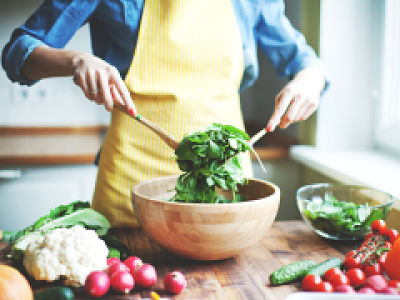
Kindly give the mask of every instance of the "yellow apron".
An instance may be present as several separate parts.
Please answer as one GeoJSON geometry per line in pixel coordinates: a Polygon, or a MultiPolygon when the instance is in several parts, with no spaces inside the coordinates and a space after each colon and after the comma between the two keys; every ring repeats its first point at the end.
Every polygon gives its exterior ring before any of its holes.
{"type": "MultiPolygon", "coordinates": [[[[244,129],[238,93],[243,71],[243,55],[240,34],[230,0],[166,0],[162,1],[150,0],[145,2],[134,58],[125,79],[126,84],[139,113],[152,121],[180,140],[186,134],[215,122],[232,125],[244,129]]],[[[119,110],[113,110],[111,124],[106,136],[100,158],[96,186],[92,204],[93,208],[105,215],[114,227],[135,227],[139,226],[132,207],[131,194],[132,187],[138,182],[161,176],[176,174],[180,172],[176,163],[174,153],[160,138],[141,124],[119,110]]],[[[249,155],[243,155],[242,162],[246,175],[251,177],[251,167],[249,155]]]]}

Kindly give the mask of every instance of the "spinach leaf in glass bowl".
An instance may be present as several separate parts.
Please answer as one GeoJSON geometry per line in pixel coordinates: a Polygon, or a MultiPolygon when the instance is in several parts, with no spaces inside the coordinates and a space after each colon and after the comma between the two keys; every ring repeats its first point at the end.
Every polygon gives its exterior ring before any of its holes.
{"type": "Polygon", "coordinates": [[[307,224],[309,224],[316,233],[326,238],[348,240],[361,239],[369,232],[371,223],[377,219],[385,219],[393,200],[391,195],[368,187],[325,184],[315,184],[300,188],[297,193],[297,201],[300,213],[307,224]]]}

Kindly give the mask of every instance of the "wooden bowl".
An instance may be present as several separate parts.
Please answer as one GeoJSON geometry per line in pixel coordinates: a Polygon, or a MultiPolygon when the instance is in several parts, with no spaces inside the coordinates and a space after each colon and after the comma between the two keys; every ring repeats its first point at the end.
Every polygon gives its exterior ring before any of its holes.
{"type": "Polygon", "coordinates": [[[191,259],[202,260],[217,260],[232,257],[259,241],[270,227],[276,217],[280,200],[280,191],[278,187],[271,183],[255,179],[249,179],[248,184],[239,188],[239,192],[245,196],[248,201],[223,204],[207,204],[166,202],[173,194],[177,176],[167,176],[143,182],[135,186],[132,193],[133,205],[139,221],[146,234],[153,240],[165,248],[177,254],[191,259]]]}

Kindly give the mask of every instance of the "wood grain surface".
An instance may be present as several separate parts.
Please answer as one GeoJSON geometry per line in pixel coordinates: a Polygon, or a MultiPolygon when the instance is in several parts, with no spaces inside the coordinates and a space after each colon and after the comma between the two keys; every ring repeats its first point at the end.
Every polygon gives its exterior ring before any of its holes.
{"type": "MultiPolygon", "coordinates": [[[[270,273],[285,264],[304,259],[311,259],[318,263],[330,257],[338,257],[343,258],[346,251],[357,247],[358,242],[347,242],[329,241],[316,236],[302,221],[286,221],[284,222],[275,222],[263,239],[254,246],[244,251],[236,257],[219,261],[205,262],[182,259],[161,248],[149,240],[140,229],[113,230],[114,234],[130,248],[133,254],[141,257],[144,261],[152,264],[156,267],[159,278],[156,285],[150,290],[143,290],[135,289],[128,295],[118,295],[112,292],[99,299],[117,300],[150,299],[150,292],[155,291],[164,299],[249,299],[259,299],[284,300],[286,296],[299,290],[299,283],[274,287],[270,286],[268,279],[270,273]],[[187,287],[180,295],[172,296],[165,292],[162,283],[162,277],[171,270],[181,270],[185,275],[188,283],[187,287]]],[[[86,296],[82,287],[75,290],[76,300],[92,299],[86,296]]],[[[48,287],[48,283],[40,283],[30,280],[35,291],[48,287]]],[[[0,262],[7,263],[3,249],[0,253],[0,262]]],[[[0,248],[4,248],[6,244],[0,244],[0,248]]]]}
{"type": "MultiPolygon", "coordinates": [[[[167,176],[145,181],[135,186],[132,193],[133,203],[138,220],[146,234],[165,248],[184,257],[201,260],[219,260],[234,256],[260,240],[271,226],[277,214],[280,198],[280,188],[272,183],[257,179],[249,179],[247,184],[239,187],[238,193],[247,199],[256,201],[243,201],[229,204],[213,203],[187,203],[164,201],[172,196],[165,194],[174,189],[178,176],[167,176]]],[[[232,193],[221,192],[227,199],[232,199],[232,193]]]]}

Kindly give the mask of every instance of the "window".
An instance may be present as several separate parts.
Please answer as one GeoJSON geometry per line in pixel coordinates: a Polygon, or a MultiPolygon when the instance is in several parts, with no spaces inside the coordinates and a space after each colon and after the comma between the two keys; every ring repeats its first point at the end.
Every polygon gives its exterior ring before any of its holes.
{"type": "Polygon", "coordinates": [[[386,0],[385,3],[383,27],[382,67],[382,76],[380,102],[376,123],[375,134],[375,139],[379,147],[400,153],[400,54],[400,1],[396,0],[386,0]]]}

